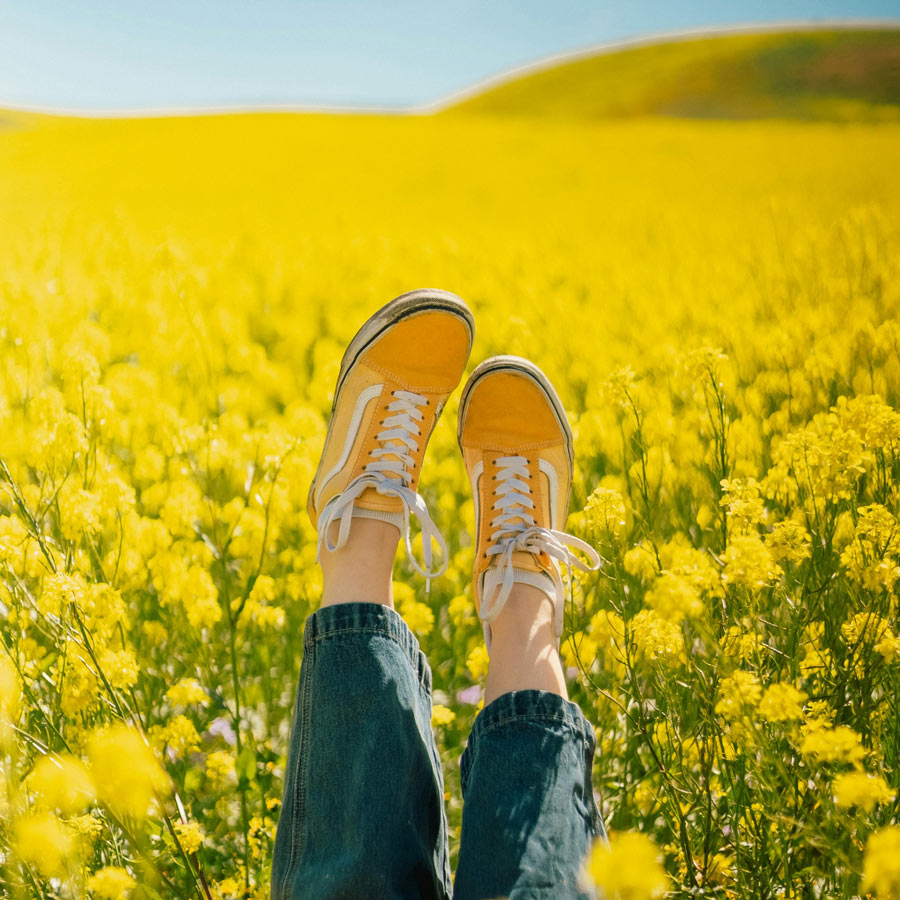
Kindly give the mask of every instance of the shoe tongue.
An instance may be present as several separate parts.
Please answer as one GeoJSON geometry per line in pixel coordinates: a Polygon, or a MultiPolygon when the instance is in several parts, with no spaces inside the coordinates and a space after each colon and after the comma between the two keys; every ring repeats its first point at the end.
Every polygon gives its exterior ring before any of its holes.
{"type": "Polygon", "coordinates": [[[522,506],[518,505],[509,507],[504,511],[508,514],[516,513],[513,518],[509,519],[507,525],[522,524],[522,530],[524,530],[530,526],[525,516],[526,511],[522,506]]]}
{"type": "MultiPolygon", "coordinates": [[[[390,451],[397,451],[381,457],[382,461],[391,461],[402,462],[402,458],[401,454],[409,449],[398,440],[383,441],[383,448],[390,451]]],[[[389,471],[382,473],[386,476],[398,481],[407,482],[397,473],[389,471]]]]}
{"type": "Polygon", "coordinates": [[[514,551],[512,555],[512,563],[514,567],[535,571],[543,571],[543,567],[538,563],[538,558],[535,554],[524,551],[514,551]]]}

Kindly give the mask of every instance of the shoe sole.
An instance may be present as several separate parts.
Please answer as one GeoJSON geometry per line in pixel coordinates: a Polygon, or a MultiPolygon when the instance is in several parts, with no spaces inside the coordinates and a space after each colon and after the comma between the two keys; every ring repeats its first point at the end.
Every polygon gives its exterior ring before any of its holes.
{"type": "Polygon", "coordinates": [[[501,355],[490,358],[479,364],[472,373],[465,386],[460,401],[457,434],[458,442],[462,451],[462,442],[463,428],[471,394],[477,383],[489,375],[499,372],[511,372],[527,377],[542,390],[557,420],[563,434],[568,466],[569,485],[565,508],[568,509],[571,498],[571,486],[574,470],[574,438],[563,405],[557,393],[547,376],[532,362],[524,358],[511,355],[501,355]]]}
{"type": "MultiPolygon", "coordinates": [[[[458,316],[466,325],[469,335],[469,348],[471,352],[475,328],[473,314],[463,300],[450,292],[437,289],[418,289],[403,294],[395,298],[376,311],[362,326],[351,341],[343,356],[334,395],[324,447],[331,435],[335,411],[347,376],[362,354],[385,332],[406,318],[429,311],[444,311],[458,316]]],[[[323,453],[308,492],[307,505],[309,509],[324,457],[323,453]]]]}

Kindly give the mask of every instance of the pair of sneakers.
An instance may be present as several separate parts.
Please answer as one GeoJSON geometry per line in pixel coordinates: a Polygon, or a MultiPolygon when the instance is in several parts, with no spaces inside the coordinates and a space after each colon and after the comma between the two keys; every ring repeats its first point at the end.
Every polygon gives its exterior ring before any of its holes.
{"type": "MultiPolygon", "coordinates": [[[[475,320],[463,300],[448,292],[427,289],[401,295],[374,314],[353,338],[342,360],[322,456],[309,492],[308,511],[318,534],[319,547],[334,551],[345,544],[355,516],[393,523],[404,537],[409,558],[428,584],[447,569],[447,546],[416,489],[428,440],[447,400],[460,381],[472,347],[475,320]],[[422,530],[422,565],[413,554],[410,538],[410,515],[417,517],[422,530]],[[433,542],[443,555],[440,568],[433,568],[433,542]],[[336,539],[328,536],[337,522],[336,539]]],[[[593,548],[562,530],[568,513],[573,465],[573,438],[563,407],[547,377],[533,363],[515,356],[496,356],[478,365],[465,385],[459,409],[458,436],[474,498],[477,528],[473,583],[476,605],[490,651],[491,624],[505,604],[515,584],[529,584],[543,591],[552,601],[557,642],[563,631],[564,593],[559,564],[586,570],[598,568],[600,560],[593,548]],[[584,553],[587,564],[573,554],[573,549],[584,553]]]]}

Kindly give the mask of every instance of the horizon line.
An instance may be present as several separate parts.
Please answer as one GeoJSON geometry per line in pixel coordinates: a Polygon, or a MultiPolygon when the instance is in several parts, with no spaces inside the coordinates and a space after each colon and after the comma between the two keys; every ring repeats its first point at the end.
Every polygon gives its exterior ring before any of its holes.
{"type": "Polygon", "coordinates": [[[808,19],[739,23],[731,25],[694,26],[686,28],[653,32],[593,44],[553,53],[525,63],[515,65],[428,102],[410,105],[364,105],[273,103],[248,104],[242,103],[201,106],[139,107],[105,109],[0,103],[0,111],[11,111],[37,115],[93,119],[157,118],[272,113],[322,115],[391,115],[402,116],[429,115],[441,112],[491,89],[563,64],[640,47],[684,41],[696,38],[736,35],[831,30],[900,30],[900,18],[867,18],[842,17],[830,19],[808,19]]]}

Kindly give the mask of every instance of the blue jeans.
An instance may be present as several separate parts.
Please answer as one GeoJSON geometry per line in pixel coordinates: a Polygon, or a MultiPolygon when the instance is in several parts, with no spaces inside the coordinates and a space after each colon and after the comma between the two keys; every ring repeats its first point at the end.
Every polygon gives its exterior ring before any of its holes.
{"type": "Polygon", "coordinates": [[[355,898],[370,900],[486,900],[498,897],[533,900],[582,897],[576,879],[593,837],[605,833],[590,783],[595,733],[577,705],[547,691],[527,690],[505,693],[485,707],[477,717],[461,761],[463,817],[455,885],[451,881],[441,762],[431,727],[431,671],[415,637],[398,613],[379,604],[355,603],[321,608],[307,619],[303,639],[304,650],[285,779],[284,800],[275,840],[271,900],[355,898]]]}

